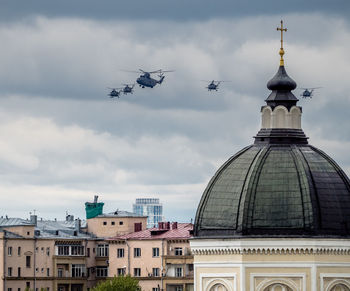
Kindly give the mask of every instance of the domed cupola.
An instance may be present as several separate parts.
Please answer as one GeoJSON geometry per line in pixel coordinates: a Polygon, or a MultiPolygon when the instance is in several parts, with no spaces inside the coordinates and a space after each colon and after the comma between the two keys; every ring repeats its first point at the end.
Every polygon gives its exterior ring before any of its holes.
{"type": "Polygon", "coordinates": [[[267,86],[272,92],[266,100],[266,105],[261,108],[262,126],[255,138],[254,144],[243,149],[234,155],[220,167],[208,184],[203,194],[197,210],[194,231],[195,236],[200,238],[237,237],[350,237],[350,183],[349,179],[339,166],[325,153],[309,144],[301,126],[301,107],[296,105],[298,100],[291,91],[296,88],[296,83],[287,75],[284,65],[283,34],[286,30],[281,22],[281,46],[280,53],[281,57],[280,66],[276,75],[268,82],[267,86]]]}

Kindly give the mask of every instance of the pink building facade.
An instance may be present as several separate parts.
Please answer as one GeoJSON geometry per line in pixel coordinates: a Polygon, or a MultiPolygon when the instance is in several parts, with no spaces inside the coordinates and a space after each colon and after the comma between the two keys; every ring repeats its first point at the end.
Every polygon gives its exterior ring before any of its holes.
{"type": "Polygon", "coordinates": [[[108,272],[110,277],[127,274],[138,278],[143,291],[159,291],[163,290],[172,291],[193,291],[193,257],[189,248],[189,240],[192,236],[193,225],[189,223],[169,223],[161,222],[157,228],[152,228],[141,231],[106,239],[109,243],[109,252],[110,256],[108,272]]]}

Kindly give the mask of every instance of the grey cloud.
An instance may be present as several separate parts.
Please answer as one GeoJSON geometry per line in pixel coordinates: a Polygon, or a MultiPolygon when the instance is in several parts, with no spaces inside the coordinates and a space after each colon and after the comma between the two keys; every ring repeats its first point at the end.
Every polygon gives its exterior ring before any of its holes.
{"type": "MultiPolygon", "coordinates": [[[[95,193],[99,193],[108,206],[130,209],[133,199],[142,194],[159,196],[165,205],[169,216],[186,219],[194,216],[195,209],[207,182],[222,163],[244,146],[253,142],[252,136],[258,131],[260,124],[260,107],[269,93],[265,84],[277,71],[279,42],[275,29],[279,21],[277,17],[266,16],[226,20],[195,21],[182,24],[172,21],[95,21],[80,19],[59,19],[35,18],[24,23],[13,23],[0,26],[0,39],[2,44],[0,84],[0,194],[8,197],[0,212],[22,213],[16,208],[18,199],[28,199],[28,205],[22,206],[21,212],[39,208],[46,215],[60,216],[65,207],[83,217],[83,203],[95,193]],[[134,95],[123,96],[119,101],[107,98],[106,86],[115,86],[137,76],[118,71],[122,69],[136,69],[141,66],[145,69],[177,69],[174,73],[168,75],[164,84],[151,90],[136,90],[134,95]],[[223,84],[219,92],[207,92],[199,79],[229,79],[233,82],[223,84]]],[[[324,150],[344,167],[349,175],[350,165],[347,152],[350,132],[346,109],[349,105],[349,85],[346,78],[349,74],[350,59],[347,53],[350,45],[349,30],[346,20],[314,13],[300,15],[288,14],[286,25],[290,28],[286,38],[286,61],[288,74],[301,86],[322,86],[311,100],[301,100],[299,104],[303,107],[303,126],[312,144],[324,150]],[[320,26],[323,33],[319,35],[320,26]]]]}
{"type": "Polygon", "coordinates": [[[277,0],[254,1],[232,0],[208,1],[193,0],[189,1],[185,0],[170,1],[158,0],[149,0],[145,3],[138,0],[120,1],[106,0],[102,2],[98,2],[91,0],[78,0],[74,1],[62,0],[58,2],[50,2],[42,0],[37,0],[26,2],[15,0],[2,0],[0,14],[1,19],[6,20],[20,19],[34,15],[44,15],[50,17],[82,17],[102,20],[109,19],[157,19],[190,20],[195,19],[206,20],[215,17],[237,17],[267,14],[271,14],[284,15],[288,13],[311,13],[317,11],[329,13],[338,14],[345,16],[349,16],[349,2],[346,0],[337,0],[333,1],[321,0],[310,0],[306,1],[298,0],[292,1],[287,4],[277,0]]]}

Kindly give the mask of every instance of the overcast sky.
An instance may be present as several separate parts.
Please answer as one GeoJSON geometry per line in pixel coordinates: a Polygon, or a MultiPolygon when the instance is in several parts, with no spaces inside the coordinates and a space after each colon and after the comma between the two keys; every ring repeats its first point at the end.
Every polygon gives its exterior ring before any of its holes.
{"type": "MultiPolygon", "coordinates": [[[[300,87],[321,87],[311,100],[300,100],[299,105],[303,107],[302,127],[313,145],[327,152],[350,175],[350,126],[349,119],[350,97],[350,48],[349,1],[293,1],[287,5],[282,1],[211,1],[165,0],[93,1],[89,0],[63,1],[2,1],[0,13],[0,177],[1,215],[26,218],[35,209],[39,217],[64,219],[66,211],[78,217],[85,218],[84,202],[92,200],[96,193],[105,204],[105,213],[119,209],[130,210],[136,197],[159,197],[164,206],[165,215],[168,220],[188,221],[193,218],[200,198],[209,180],[221,164],[240,149],[253,142],[253,137],[260,128],[260,109],[269,93],[265,85],[278,69],[280,36],[276,29],[282,17],[288,30],[285,36],[285,62],[287,71],[300,87]],[[116,100],[108,98],[108,87],[118,87],[124,83],[133,83],[138,75],[123,70],[148,70],[164,69],[176,71],[166,75],[164,83],[152,89],[135,88],[135,93],[116,100]],[[221,85],[219,92],[208,92],[202,80],[231,80],[221,85]]],[[[297,96],[302,92],[298,89],[294,91],[297,96]]]]}

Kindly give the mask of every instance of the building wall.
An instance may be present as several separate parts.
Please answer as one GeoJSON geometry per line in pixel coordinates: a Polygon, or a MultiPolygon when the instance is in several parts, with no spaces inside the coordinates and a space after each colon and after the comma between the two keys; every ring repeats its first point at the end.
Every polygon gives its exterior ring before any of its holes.
{"type": "Polygon", "coordinates": [[[118,268],[125,268],[125,273],[134,276],[134,268],[140,268],[141,272],[139,277],[140,281],[140,285],[143,291],[152,291],[152,288],[157,288],[158,284],[161,284],[162,264],[162,256],[165,242],[161,240],[132,240],[123,242],[121,241],[110,244],[110,252],[109,277],[118,276],[118,268]],[[141,249],[141,256],[135,258],[134,251],[135,247],[141,249]],[[124,249],[124,258],[119,258],[117,257],[118,249],[124,249]],[[153,256],[153,248],[159,248],[159,256],[153,256]],[[153,276],[153,268],[159,268],[159,276],[153,276]]]}
{"type": "Polygon", "coordinates": [[[330,291],[332,286],[340,282],[346,286],[350,286],[350,240],[296,240],[282,241],[274,240],[269,242],[262,240],[257,241],[223,240],[192,240],[191,244],[194,255],[195,281],[195,290],[200,291],[224,290],[241,291],[245,290],[256,291],[263,291],[272,290],[274,285],[280,287],[275,290],[310,291],[330,291]]]}
{"type": "Polygon", "coordinates": [[[147,217],[119,217],[98,217],[92,218],[87,220],[88,231],[94,234],[98,237],[111,237],[115,236],[129,233],[134,232],[134,227],[135,223],[142,223],[142,230],[146,229],[147,225],[147,217]]]}
{"type": "Polygon", "coordinates": [[[183,286],[183,291],[187,290],[191,290],[191,287],[186,288],[185,286],[193,286],[193,271],[190,271],[189,265],[193,265],[193,258],[189,250],[189,243],[188,239],[169,240],[163,239],[157,239],[153,240],[147,239],[142,239],[138,240],[118,240],[110,242],[109,277],[118,276],[118,269],[125,268],[125,273],[134,276],[134,268],[141,268],[141,273],[139,278],[141,287],[143,291],[152,291],[152,288],[158,288],[158,284],[161,290],[169,290],[173,286],[175,291],[175,286],[183,286]],[[175,268],[183,268],[183,275],[180,277],[176,277],[175,268]],[[141,248],[141,257],[134,257],[134,248],[141,248]],[[118,249],[124,249],[124,258],[117,257],[118,249]],[[153,248],[159,248],[159,256],[154,258],[153,254],[153,248]],[[153,272],[153,268],[159,268],[159,277],[154,277],[153,272]],[[175,248],[180,248],[183,250],[182,255],[175,255],[175,248]]]}

